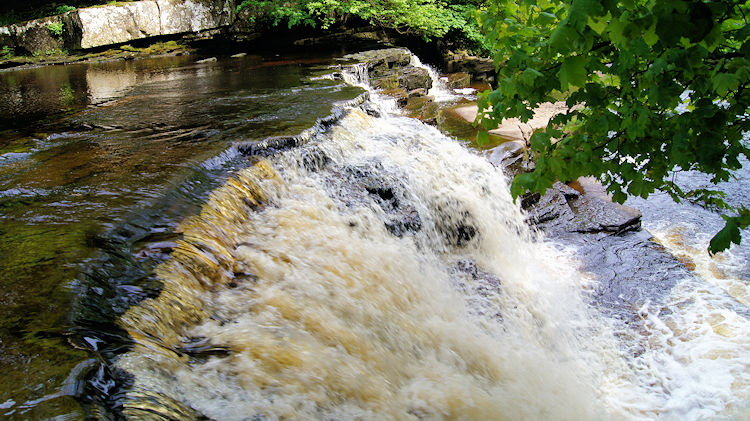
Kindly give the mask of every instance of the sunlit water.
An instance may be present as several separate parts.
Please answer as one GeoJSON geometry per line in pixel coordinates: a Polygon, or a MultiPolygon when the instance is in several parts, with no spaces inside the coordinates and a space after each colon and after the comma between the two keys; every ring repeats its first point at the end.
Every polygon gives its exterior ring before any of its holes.
{"type": "Polygon", "coordinates": [[[120,285],[120,277],[146,277],[151,260],[159,261],[175,237],[174,226],[187,214],[198,211],[210,190],[222,184],[231,168],[248,165],[230,145],[257,141],[268,136],[297,134],[331,113],[333,102],[351,99],[363,92],[340,81],[311,80],[331,63],[330,58],[250,56],[197,65],[198,57],[183,56],[107,63],[60,66],[0,72],[0,316],[0,407],[0,413],[26,419],[82,415],[72,395],[81,394],[82,377],[92,365],[87,354],[70,346],[70,341],[88,343],[90,334],[75,335],[70,331],[79,329],[77,319],[111,319],[112,306],[126,306],[154,289],[155,285],[120,285]],[[134,253],[145,269],[116,268],[96,263],[103,247],[110,254],[134,253]],[[98,285],[80,273],[90,266],[97,267],[95,277],[107,284],[98,285]],[[79,299],[93,307],[83,310],[75,304],[79,299]]]}
{"type": "MultiPolygon", "coordinates": [[[[663,301],[650,302],[642,308],[649,348],[635,363],[658,385],[652,398],[680,418],[708,418],[747,419],[750,415],[750,291],[750,230],[744,230],[742,245],[733,245],[730,250],[711,256],[707,252],[709,239],[724,226],[724,222],[718,214],[688,202],[676,203],[666,194],[657,192],[647,200],[631,199],[628,203],[643,211],[643,226],[663,245],[696,275],[682,280],[663,301]]],[[[717,187],[725,192],[727,202],[733,206],[748,205],[750,201],[750,164],[743,158],[743,168],[735,172],[733,181],[721,184],[717,187]]],[[[676,180],[683,190],[715,187],[709,183],[709,177],[695,172],[679,173],[676,180]]]]}
{"type": "MultiPolygon", "coordinates": [[[[587,262],[576,245],[561,245],[530,230],[509,195],[506,177],[474,151],[421,122],[400,116],[393,102],[374,92],[364,108],[348,102],[363,91],[323,76],[331,70],[297,63],[266,66],[255,57],[238,61],[199,66],[186,59],[162,69],[114,73],[119,82],[96,83],[85,71],[88,91],[82,103],[52,117],[71,129],[37,133],[14,126],[0,157],[3,202],[3,231],[33,244],[50,240],[57,231],[80,232],[69,248],[88,258],[100,247],[107,256],[71,287],[83,298],[75,303],[70,341],[90,350],[94,360],[75,354],[60,359],[62,377],[36,392],[17,393],[0,403],[5,414],[28,418],[33,414],[82,416],[69,406],[43,407],[68,395],[76,395],[90,416],[138,419],[442,419],[747,419],[750,388],[750,326],[747,305],[747,247],[710,259],[702,253],[713,229],[699,209],[673,207],[657,200],[632,204],[644,210],[644,225],[692,271],[669,272],[656,266],[649,282],[676,285],[629,310],[637,323],[625,324],[596,302],[597,275],[578,270],[587,262]],[[337,107],[346,111],[332,128],[316,132],[300,146],[247,159],[236,148],[270,136],[297,134],[337,107]],[[61,139],[78,139],[49,159],[50,176],[43,185],[40,152],[61,139]],[[58,158],[97,148],[115,152],[105,156],[58,158]],[[23,231],[38,226],[53,230],[35,240],[23,231]],[[16,174],[30,174],[22,183],[16,174]]],[[[4,364],[17,379],[6,387],[26,390],[12,352],[3,354],[4,364]]],[[[344,79],[361,87],[368,80],[362,66],[350,66],[344,79]]],[[[20,326],[43,326],[38,331],[66,328],[35,316],[20,326]]],[[[63,284],[73,270],[62,275],[43,272],[49,285],[63,284]]],[[[54,352],[48,350],[31,361],[43,366],[54,352]]],[[[73,300],[67,296],[52,302],[58,310],[73,300]]],[[[17,318],[18,308],[9,307],[5,320],[17,318]]],[[[747,204],[745,191],[729,201],[747,204]]],[[[32,275],[7,279],[27,284],[32,275]]],[[[40,336],[59,349],[60,340],[40,336]]],[[[38,378],[53,373],[34,368],[38,378]]],[[[21,334],[17,347],[30,342],[21,334]]],[[[30,245],[25,253],[41,253],[30,245]]]]}

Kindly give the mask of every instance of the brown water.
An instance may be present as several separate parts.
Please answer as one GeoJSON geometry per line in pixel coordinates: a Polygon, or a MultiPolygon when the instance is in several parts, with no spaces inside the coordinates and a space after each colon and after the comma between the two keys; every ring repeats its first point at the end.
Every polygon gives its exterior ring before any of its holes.
{"type": "MultiPolygon", "coordinates": [[[[370,91],[371,100],[359,107],[367,78],[363,65],[342,72],[349,84],[329,78],[331,58],[249,56],[198,65],[191,56],[1,73],[0,201],[1,353],[0,413],[13,418],[102,419],[407,419],[746,419],[750,389],[750,313],[747,309],[746,248],[706,263],[695,261],[696,273],[649,239],[649,233],[573,235],[550,239],[528,228],[517,205],[512,202],[504,175],[473,150],[418,121],[400,116],[392,101],[370,91]],[[305,131],[304,142],[288,137],[305,131]]],[[[678,249],[690,235],[656,234],[669,248],[678,249]]],[[[641,203],[652,222],[660,211],[641,203]]],[[[746,189],[732,194],[745,201],[746,189]]]]}
{"type": "Polygon", "coordinates": [[[80,272],[96,260],[113,236],[108,233],[134,217],[146,237],[166,239],[182,215],[197,207],[208,191],[236,167],[247,165],[233,150],[226,151],[232,142],[249,142],[273,135],[295,135],[330,113],[333,102],[353,98],[362,91],[330,80],[313,81],[309,78],[323,70],[328,59],[285,58],[252,56],[222,59],[215,63],[195,64],[197,58],[185,56],[99,64],[58,66],[0,73],[0,323],[0,406],[0,412],[24,418],[82,415],[78,404],[68,395],[80,393],[80,375],[91,367],[88,354],[70,346],[72,319],[82,318],[70,312],[77,296],[88,286],[80,272]]]}

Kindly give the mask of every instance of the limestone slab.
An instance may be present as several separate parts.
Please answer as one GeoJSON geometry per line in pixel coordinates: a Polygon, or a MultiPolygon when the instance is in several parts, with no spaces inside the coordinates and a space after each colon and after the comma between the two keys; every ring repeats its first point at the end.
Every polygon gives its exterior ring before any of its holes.
{"type": "Polygon", "coordinates": [[[85,49],[107,45],[123,43],[138,39],[162,35],[160,19],[159,7],[155,1],[144,0],[130,3],[97,7],[78,9],[77,12],[81,27],[81,38],[80,47],[85,49]]]}

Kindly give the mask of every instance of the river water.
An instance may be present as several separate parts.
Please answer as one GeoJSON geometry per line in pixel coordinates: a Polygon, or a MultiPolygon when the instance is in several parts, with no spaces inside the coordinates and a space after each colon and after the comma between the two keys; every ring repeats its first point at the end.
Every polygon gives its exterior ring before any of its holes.
{"type": "MultiPolygon", "coordinates": [[[[632,203],[644,211],[644,224],[665,248],[636,236],[658,257],[644,265],[610,268],[587,255],[590,245],[547,238],[528,228],[521,210],[511,201],[505,176],[476,152],[416,120],[402,117],[387,100],[357,84],[365,75],[349,75],[346,82],[325,76],[336,59],[293,55],[288,57],[248,56],[195,64],[196,57],[178,57],[0,73],[2,124],[0,135],[0,278],[3,286],[0,367],[7,376],[0,386],[0,411],[9,417],[77,419],[83,417],[150,419],[667,419],[746,419],[750,392],[750,324],[747,297],[747,246],[710,260],[700,252],[713,229],[700,210],[653,201],[632,203]],[[604,285],[635,267],[645,267],[638,281],[647,293],[612,312],[604,285]],[[282,145],[304,130],[298,146],[274,150],[263,145],[282,145]],[[669,215],[664,208],[695,215],[693,219],[669,215]]],[[[738,187],[729,199],[747,204],[747,187],[738,187]]]]}

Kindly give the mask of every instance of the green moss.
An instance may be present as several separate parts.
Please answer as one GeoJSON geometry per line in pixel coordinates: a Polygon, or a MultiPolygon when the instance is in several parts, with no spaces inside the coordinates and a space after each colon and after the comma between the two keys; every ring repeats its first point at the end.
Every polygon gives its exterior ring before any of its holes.
{"type": "Polygon", "coordinates": [[[57,37],[55,38],[61,39],[63,31],[64,24],[60,21],[56,22],[52,22],[47,24],[47,28],[52,36],[57,37]]]}
{"type": "Polygon", "coordinates": [[[5,60],[9,59],[14,56],[15,53],[13,48],[6,45],[7,46],[3,46],[0,50],[0,60],[5,60]]]}

